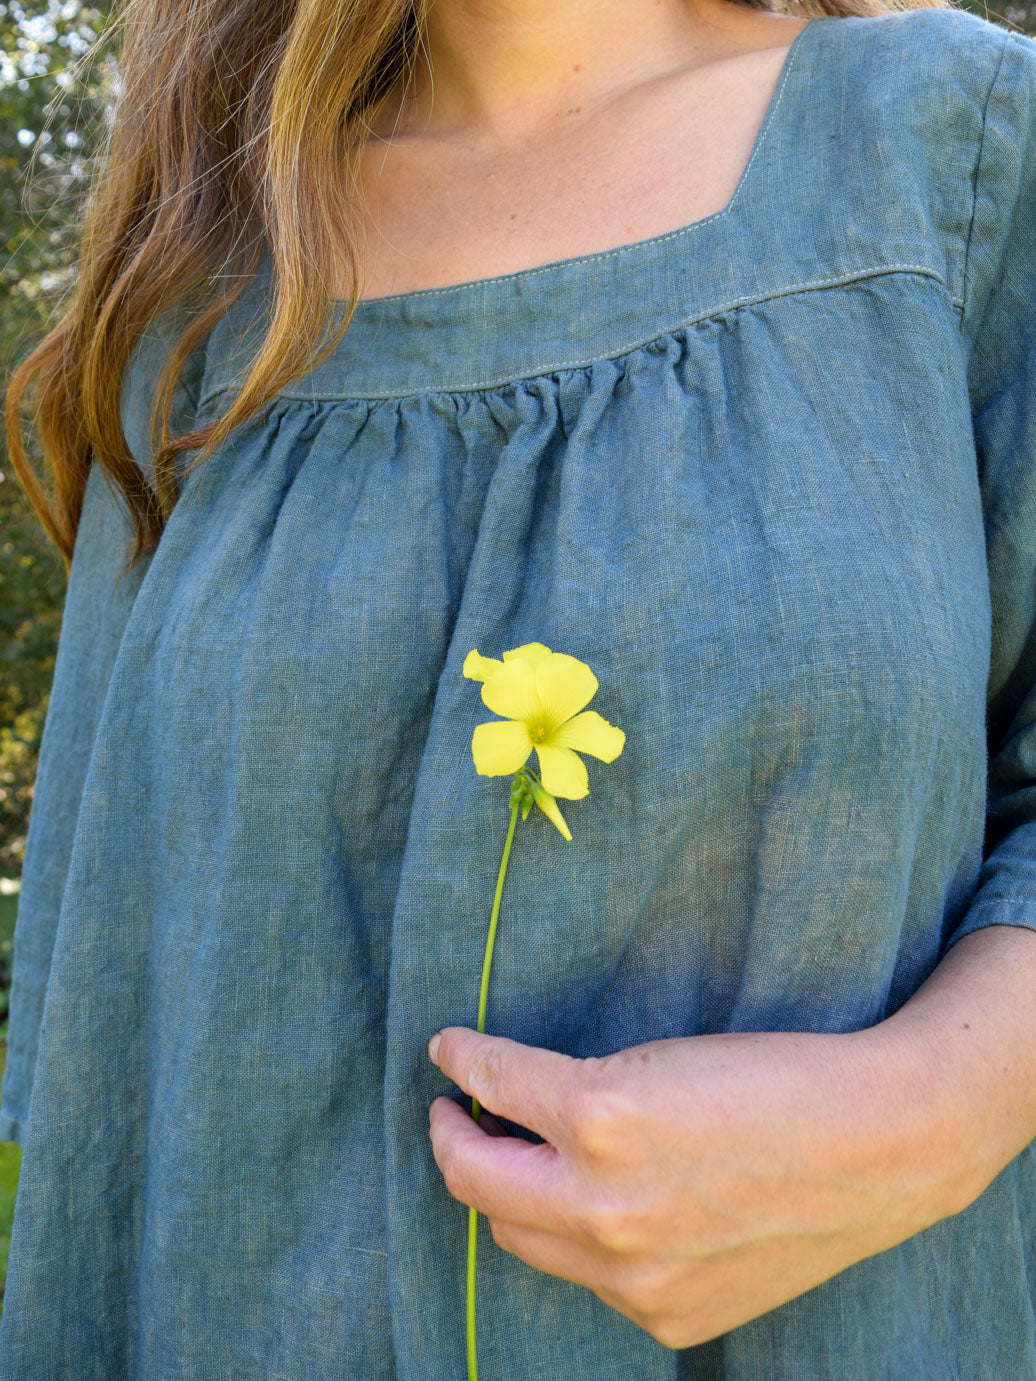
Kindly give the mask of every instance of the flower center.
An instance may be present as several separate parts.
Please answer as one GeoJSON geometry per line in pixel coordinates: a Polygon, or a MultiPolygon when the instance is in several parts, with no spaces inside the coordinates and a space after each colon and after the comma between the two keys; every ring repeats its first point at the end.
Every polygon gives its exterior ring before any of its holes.
{"type": "Polygon", "coordinates": [[[543,741],[546,736],[546,729],[542,726],[530,726],[529,730],[530,738],[534,743],[543,741]]]}

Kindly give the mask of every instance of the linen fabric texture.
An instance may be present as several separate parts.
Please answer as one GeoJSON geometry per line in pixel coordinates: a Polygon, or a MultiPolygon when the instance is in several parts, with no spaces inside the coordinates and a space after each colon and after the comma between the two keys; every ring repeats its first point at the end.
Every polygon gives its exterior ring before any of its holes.
{"type": "MultiPolygon", "coordinates": [[[[514,273],[361,302],[343,341],[191,473],[158,547],[124,583],[115,580],[131,528],[95,464],[75,548],[24,862],[0,1133],[24,1147],[0,1337],[4,1380],[456,1381],[464,1376],[466,1209],[449,1195],[430,1150],[428,1104],[456,1088],[427,1061],[426,1040],[445,1024],[474,1026],[483,949],[508,816],[508,780],[475,773],[470,735],[491,716],[461,664],[536,640],[589,662],[601,684],[591,706],[628,734],[617,761],[589,761],[590,797],[566,806],[570,843],[537,811],[520,824],[510,858],[489,992],[487,1031],[582,1057],[654,1039],[733,1031],[849,1032],[880,1022],[910,998],[957,939],[991,924],[1036,928],[1036,45],[965,11],[934,10],[813,20],[794,40],[749,161],[726,209],[668,234],[514,273]]],[[[483,1377],[659,1381],[1036,1381],[1036,1159],[1031,1145],[965,1210],[702,1346],[670,1350],[580,1285],[540,1272],[497,1247],[480,1219],[478,1351],[483,1377]]],[[[269,295],[268,261],[183,371],[176,420],[214,413],[238,385],[269,295]]],[[[145,471],[151,387],[170,341],[160,322],[139,344],[122,393],[126,436],[145,471]]]]}

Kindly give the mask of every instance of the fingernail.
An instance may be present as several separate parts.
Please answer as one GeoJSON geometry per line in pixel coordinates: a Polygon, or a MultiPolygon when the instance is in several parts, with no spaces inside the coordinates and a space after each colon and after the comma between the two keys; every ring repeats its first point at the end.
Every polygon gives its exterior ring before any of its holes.
{"type": "Polygon", "coordinates": [[[431,1061],[435,1063],[440,1042],[440,1033],[436,1032],[431,1038],[428,1045],[428,1054],[431,1061]]]}

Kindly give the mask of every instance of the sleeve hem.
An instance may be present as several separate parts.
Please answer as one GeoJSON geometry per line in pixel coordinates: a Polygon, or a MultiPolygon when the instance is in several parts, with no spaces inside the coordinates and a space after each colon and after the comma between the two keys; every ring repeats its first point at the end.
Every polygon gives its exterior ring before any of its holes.
{"type": "Polygon", "coordinates": [[[1036,931],[1036,898],[1023,897],[1011,899],[1001,898],[976,901],[969,909],[959,925],[944,943],[942,951],[943,955],[960,939],[969,934],[992,925],[1007,925],[1036,931]]]}
{"type": "Polygon", "coordinates": [[[0,1107],[0,1141],[8,1141],[24,1146],[24,1139],[27,1128],[25,1121],[18,1116],[9,1112],[6,1108],[0,1107]]]}

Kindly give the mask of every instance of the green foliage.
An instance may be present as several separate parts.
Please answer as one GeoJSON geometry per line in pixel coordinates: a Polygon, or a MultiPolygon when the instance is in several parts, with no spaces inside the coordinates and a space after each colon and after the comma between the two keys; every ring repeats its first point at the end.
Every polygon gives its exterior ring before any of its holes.
{"type": "Polygon", "coordinates": [[[8,1018],[7,991],[9,987],[13,950],[13,939],[19,893],[19,884],[17,880],[0,875],[0,1046],[6,1042],[8,1018]]]}
{"type": "Polygon", "coordinates": [[[976,3],[969,4],[965,7],[981,17],[1009,29],[1020,30],[1036,37],[1036,0],[1025,0],[1024,3],[1007,4],[1003,8],[989,7],[976,3]]]}
{"type": "Polygon", "coordinates": [[[17,875],[21,866],[40,740],[53,673],[65,579],[62,559],[44,534],[20,488],[6,474],[0,486],[0,719],[0,874],[17,875]]]}
{"type": "Polygon", "coordinates": [[[6,1273],[16,1194],[22,1154],[21,1147],[14,1143],[0,1142],[0,1312],[2,1312],[3,1282],[6,1277],[6,1273]]]}

